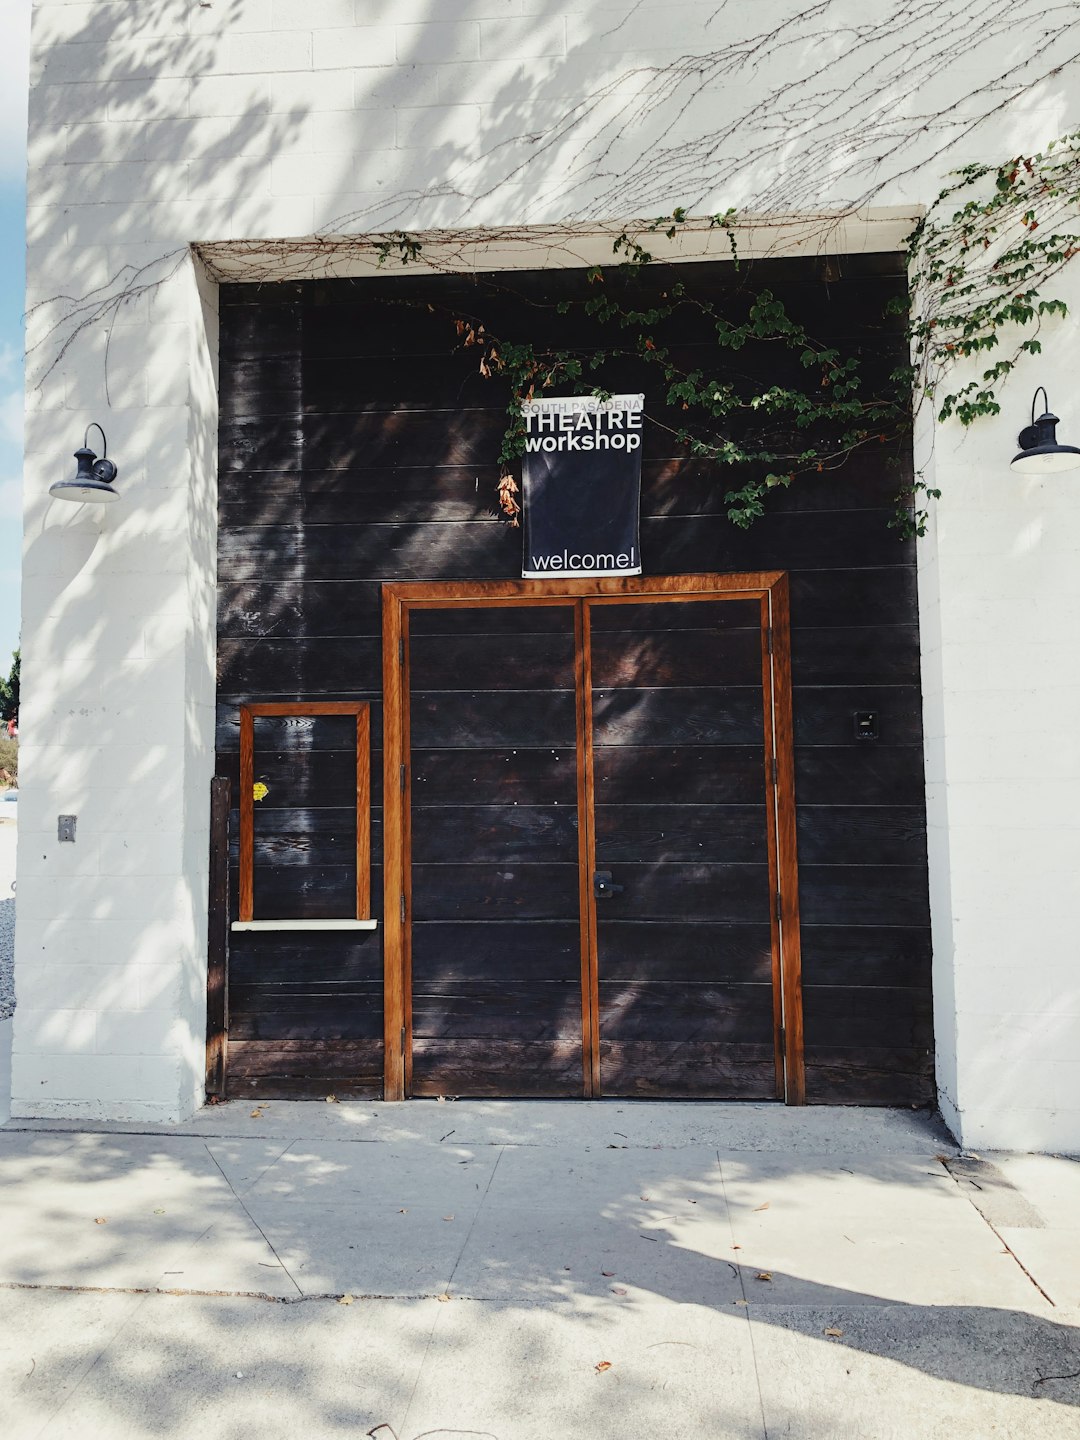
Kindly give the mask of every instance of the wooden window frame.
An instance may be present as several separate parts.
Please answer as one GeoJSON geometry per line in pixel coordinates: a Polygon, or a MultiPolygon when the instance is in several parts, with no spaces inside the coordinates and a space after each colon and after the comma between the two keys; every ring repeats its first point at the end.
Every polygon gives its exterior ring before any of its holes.
{"type": "MultiPolygon", "coordinates": [[[[383,584],[384,833],[384,1099],[404,1100],[412,1083],[411,831],[409,614],[413,609],[563,605],[579,600],[619,602],[737,598],[760,602],[763,693],[766,699],[765,744],[767,815],[769,837],[774,996],[777,1091],[789,1105],[805,1105],[805,1085],[800,926],[792,720],[789,583],[786,571],[584,579],[395,582],[383,584]]],[[[589,626],[585,615],[575,620],[578,705],[578,745],[585,755],[584,775],[579,781],[579,809],[593,805],[590,724],[580,700],[591,692],[589,626]]],[[[579,870],[583,922],[583,986],[596,987],[596,916],[589,876],[593,867],[592,839],[581,834],[587,858],[579,870]]],[[[598,1017],[583,994],[585,1099],[598,1094],[598,1017]]]]}
{"type": "Polygon", "coordinates": [[[370,824],[371,797],[370,774],[370,702],[276,702],[272,703],[242,704],[240,708],[239,887],[239,913],[236,928],[260,926],[291,928],[344,928],[360,922],[373,929],[374,923],[370,916],[370,875],[371,863],[370,824]],[[254,719],[265,717],[312,717],[352,715],[356,722],[356,921],[334,920],[292,920],[286,917],[258,922],[253,915],[254,869],[254,719]]]}

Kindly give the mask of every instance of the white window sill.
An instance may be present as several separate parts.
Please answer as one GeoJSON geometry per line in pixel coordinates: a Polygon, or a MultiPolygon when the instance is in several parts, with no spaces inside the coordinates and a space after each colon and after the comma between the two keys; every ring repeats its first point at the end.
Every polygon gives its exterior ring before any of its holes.
{"type": "Polygon", "coordinates": [[[378,921],[373,919],[268,919],[266,920],[236,921],[231,924],[232,931],[371,931],[377,929],[378,921]]]}

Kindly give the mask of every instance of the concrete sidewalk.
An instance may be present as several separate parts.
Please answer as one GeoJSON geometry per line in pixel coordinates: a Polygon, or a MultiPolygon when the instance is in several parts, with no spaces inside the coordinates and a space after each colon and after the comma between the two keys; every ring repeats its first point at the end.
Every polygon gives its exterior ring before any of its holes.
{"type": "Polygon", "coordinates": [[[402,1440],[469,1434],[508,1440],[657,1437],[976,1437],[1080,1437],[1080,1163],[1050,1156],[961,1157],[936,1124],[912,1113],[715,1105],[491,1103],[301,1104],[235,1102],[168,1130],[52,1125],[0,1129],[0,1427],[6,1437],[317,1437],[343,1434],[402,1440]]]}

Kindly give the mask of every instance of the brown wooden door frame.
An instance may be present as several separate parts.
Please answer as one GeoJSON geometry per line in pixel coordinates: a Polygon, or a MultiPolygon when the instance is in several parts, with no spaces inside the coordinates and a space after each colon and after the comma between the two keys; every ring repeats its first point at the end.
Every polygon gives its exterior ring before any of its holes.
{"type": "Polygon", "coordinates": [[[767,572],[569,580],[408,582],[383,584],[384,824],[384,1099],[403,1100],[411,1089],[411,830],[409,616],[411,609],[575,605],[575,683],[578,697],[579,875],[582,933],[583,1095],[599,1094],[596,914],[591,878],[595,865],[592,781],[592,738],[589,607],[576,601],[607,603],[728,598],[760,601],[761,614],[765,784],[775,801],[767,806],[770,882],[775,901],[771,916],[778,1093],[790,1104],[805,1103],[796,823],[794,781],[788,580],[785,572],[767,572]]]}

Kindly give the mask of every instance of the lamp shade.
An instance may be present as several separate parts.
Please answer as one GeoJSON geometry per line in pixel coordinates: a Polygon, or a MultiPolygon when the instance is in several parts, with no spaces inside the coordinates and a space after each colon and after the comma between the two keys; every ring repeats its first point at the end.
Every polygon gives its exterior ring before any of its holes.
{"type": "Polygon", "coordinates": [[[1018,436],[1019,452],[1011,462],[1012,468],[1019,473],[1037,475],[1061,472],[1080,467],[1080,447],[1062,444],[1057,441],[1055,429],[1060,419],[1046,408],[1040,417],[1035,418],[1033,401],[1031,425],[1023,429],[1018,436]]]}
{"type": "Polygon", "coordinates": [[[110,460],[104,457],[99,460],[84,438],[84,445],[73,453],[78,463],[75,478],[54,482],[49,491],[51,497],[77,503],[111,503],[119,499],[118,493],[113,487],[112,482],[118,473],[117,466],[110,460]]]}

